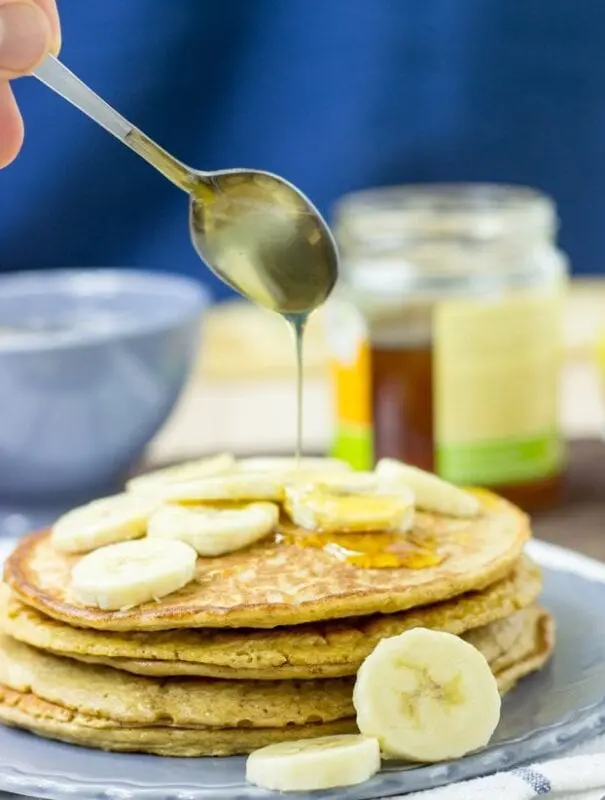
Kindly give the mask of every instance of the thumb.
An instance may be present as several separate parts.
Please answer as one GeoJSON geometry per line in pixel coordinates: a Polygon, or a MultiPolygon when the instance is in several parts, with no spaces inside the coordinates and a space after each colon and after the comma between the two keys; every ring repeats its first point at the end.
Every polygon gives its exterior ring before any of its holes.
{"type": "Polygon", "coordinates": [[[32,71],[51,49],[52,43],[52,34],[49,20],[40,8],[33,3],[20,0],[0,0],[0,80],[8,80],[32,71]]]}

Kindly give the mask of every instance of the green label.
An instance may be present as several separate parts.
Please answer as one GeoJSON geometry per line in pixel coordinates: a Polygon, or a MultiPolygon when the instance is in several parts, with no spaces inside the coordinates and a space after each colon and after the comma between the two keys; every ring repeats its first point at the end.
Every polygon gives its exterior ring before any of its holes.
{"type": "Polygon", "coordinates": [[[437,471],[440,476],[454,483],[477,485],[489,485],[494,486],[528,481],[556,474],[560,470],[563,459],[563,445],[557,433],[551,432],[538,436],[468,443],[453,443],[439,445],[436,453],[437,471]]]}
{"type": "Polygon", "coordinates": [[[331,455],[347,462],[356,470],[373,470],[373,434],[371,426],[365,425],[341,424],[336,427],[331,450],[331,455]]]}

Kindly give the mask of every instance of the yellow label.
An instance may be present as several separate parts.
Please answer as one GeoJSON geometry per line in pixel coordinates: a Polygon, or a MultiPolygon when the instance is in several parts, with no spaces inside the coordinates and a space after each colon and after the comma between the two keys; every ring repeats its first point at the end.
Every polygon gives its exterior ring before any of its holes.
{"type": "Polygon", "coordinates": [[[561,293],[555,292],[549,295],[525,292],[491,302],[462,300],[444,302],[436,308],[434,318],[434,409],[437,467],[440,474],[452,481],[498,484],[541,477],[558,471],[561,459],[561,446],[558,435],[558,378],[561,359],[561,293]]]}
{"type": "Polygon", "coordinates": [[[334,432],[331,451],[334,456],[347,461],[357,469],[371,469],[373,458],[370,343],[363,318],[355,308],[346,302],[333,301],[324,309],[328,343],[331,353],[331,363],[334,417],[334,432]]]}
{"type": "Polygon", "coordinates": [[[370,365],[370,350],[367,341],[360,341],[357,346],[353,362],[343,362],[333,359],[333,371],[335,386],[335,413],[339,422],[344,423],[362,425],[371,425],[372,419],[369,387],[370,365]]]}

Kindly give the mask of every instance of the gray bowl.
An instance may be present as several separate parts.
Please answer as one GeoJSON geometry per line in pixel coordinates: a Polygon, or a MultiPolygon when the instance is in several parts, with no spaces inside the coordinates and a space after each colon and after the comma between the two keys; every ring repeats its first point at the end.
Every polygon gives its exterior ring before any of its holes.
{"type": "Polygon", "coordinates": [[[0,533],[19,534],[32,525],[46,524],[63,508],[118,489],[123,479],[168,416],[180,394],[190,370],[198,342],[200,317],[209,298],[197,282],[182,277],[124,270],[63,270],[0,275],[0,533]]]}

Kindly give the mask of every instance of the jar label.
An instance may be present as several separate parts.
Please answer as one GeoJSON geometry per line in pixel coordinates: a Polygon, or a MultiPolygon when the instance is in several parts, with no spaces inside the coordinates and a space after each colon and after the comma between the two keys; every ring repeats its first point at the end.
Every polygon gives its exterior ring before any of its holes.
{"type": "Polygon", "coordinates": [[[373,462],[373,439],[371,395],[370,348],[367,330],[362,317],[354,307],[344,302],[332,301],[324,309],[327,339],[332,358],[331,359],[335,422],[332,440],[331,454],[348,462],[356,469],[366,470],[371,469],[373,462]]]}
{"type": "Polygon", "coordinates": [[[436,471],[445,478],[456,483],[480,483],[492,485],[521,482],[555,474],[560,470],[563,456],[558,429],[558,378],[562,357],[560,322],[562,296],[557,292],[547,295],[528,292],[490,302],[464,300],[443,302],[436,307],[434,318],[434,412],[436,471]]]}

